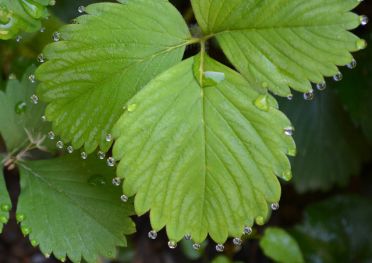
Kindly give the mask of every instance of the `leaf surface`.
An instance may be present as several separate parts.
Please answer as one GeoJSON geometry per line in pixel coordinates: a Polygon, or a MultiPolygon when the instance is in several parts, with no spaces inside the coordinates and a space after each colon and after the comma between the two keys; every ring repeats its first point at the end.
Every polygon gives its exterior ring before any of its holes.
{"type": "Polygon", "coordinates": [[[14,153],[25,147],[32,142],[41,141],[40,147],[47,146],[48,142],[44,140],[50,128],[50,124],[42,121],[41,117],[43,114],[46,106],[42,103],[35,104],[31,101],[30,97],[34,94],[36,85],[29,80],[29,76],[33,74],[35,67],[32,66],[26,70],[21,81],[15,80],[8,80],[6,91],[4,92],[0,90],[0,133],[3,138],[9,153],[14,153]]]}
{"type": "Polygon", "coordinates": [[[291,178],[290,165],[285,153],[294,152],[295,146],[292,137],[284,135],[284,128],[290,126],[288,119],[278,110],[274,99],[258,92],[237,73],[209,58],[197,56],[184,61],[153,80],[128,103],[127,109],[114,128],[114,137],[118,138],[114,146],[113,155],[120,161],[117,172],[119,176],[125,178],[124,193],[129,196],[136,194],[135,207],[137,214],[141,215],[150,210],[151,223],[156,232],[166,225],[169,238],[174,241],[178,241],[186,234],[191,234],[194,241],[199,243],[205,239],[208,233],[217,242],[222,243],[230,236],[241,236],[244,225],[251,226],[257,217],[262,221],[268,216],[268,203],[277,202],[280,197],[280,185],[276,175],[285,179],[291,178]],[[265,110],[259,109],[254,102],[263,96],[267,96],[265,110]]]}
{"type": "Polygon", "coordinates": [[[192,0],[193,8],[198,22],[205,34],[216,37],[225,54],[237,69],[249,80],[281,96],[287,96],[291,93],[290,88],[303,92],[309,91],[312,87],[310,82],[319,83],[324,81],[322,76],[335,76],[338,72],[336,65],[341,66],[348,64],[353,60],[350,51],[356,51],[365,47],[365,42],[347,31],[356,28],[360,23],[360,18],[349,11],[359,4],[360,0],[334,0],[330,1],[316,0],[301,0],[297,1],[279,0],[274,2],[270,0],[192,0]]]}
{"type": "Polygon", "coordinates": [[[295,130],[294,138],[297,144],[298,152],[292,161],[293,181],[295,187],[297,191],[302,192],[313,190],[321,190],[325,191],[336,185],[341,186],[345,186],[348,182],[350,177],[358,174],[364,161],[368,160],[370,153],[367,142],[364,138],[362,133],[357,129],[344,109],[339,97],[333,89],[328,89],[320,93],[317,93],[314,100],[310,102],[304,101],[301,95],[297,94],[292,101],[281,101],[281,109],[293,123],[295,130]]]}
{"type": "Polygon", "coordinates": [[[40,66],[37,71],[37,78],[42,81],[38,89],[41,99],[49,103],[46,112],[47,119],[53,121],[53,129],[65,142],[71,142],[73,147],[77,149],[84,145],[87,152],[91,153],[99,146],[104,152],[110,148],[112,141],[106,139],[111,133],[111,128],[123,112],[123,108],[129,99],[134,95],[150,80],[166,69],[179,62],[182,58],[185,47],[191,40],[187,26],[178,11],[167,1],[156,1],[142,0],[126,1],[122,0],[122,4],[116,3],[100,3],[91,5],[85,8],[87,14],[76,18],[76,24],[64,26],[59,32],[62,40],[46,47],[44,54],[49,61],[40,66]]]}
{"type": "Polygon", "coordinates": [[[21,191],[17,211],[17,218],[24,218],[21,224],[23,234],[28,234],[33,245],[39,244],[41,251],[45,254],[53,254],[59,259],[69,258],[74,262],[80,262],[82,258],[88,262],[96,262],[98,256],[115,257],[115,246],[126,246],[126,240],[124,235],[133,233],[135,229],[134,224],[129,216],[133,214],[132,203],[124,203],[120,201],[121,192],[119,188],[112,186],[111,181],[114,175],[114,171],[96,160],[83,161],[76,154],[55,159],[40,161],[28,161],[19,163],[21,178],[21,191]]]}
{"type": "Polygon", "coordinates": [[[319,262],[326,263],[351,262],[356,262],[367,263],[372,261],[372,242],[370,233],[372,233],[372,227],[370,223],[372,220],[372,213],[371,200],[353,196],[337,196],[310,206],[306,210],[303,223],[297,226],[291,233],[295,238],[299,244],[303,253],[306,262],[313,263],[319,262]]]}
{"type": "Polygon", "coordinates": [[[296,240],[289,234],[283,229],[274,227],[271,227],[266,229],[263,236],[260,240],[260,246],[263,251],[265,255],[272,259],[276,262],[289,263],[303,263],[304,261],[302,253],[296,240]]]}
{"type": "Polygon", "coordinates": [[[6,40],[12,38],[18,34],[22,31],[29,32],[33,32],[38,30],[41,26],[40,20],[48,16],[47,6],[49,5],[50,1],[48,0],[0,0],[0,39],[6,40]]]}
{"type": "Polygon", "coordinates": [[[7,223],[9,219],[9,212],[12,206],[11,202],[6,185],[3,171],[4,167],[3,166],[4,156],[0,156],[0,233],[1,235],[3,229],[3,225],[7,223]]]}

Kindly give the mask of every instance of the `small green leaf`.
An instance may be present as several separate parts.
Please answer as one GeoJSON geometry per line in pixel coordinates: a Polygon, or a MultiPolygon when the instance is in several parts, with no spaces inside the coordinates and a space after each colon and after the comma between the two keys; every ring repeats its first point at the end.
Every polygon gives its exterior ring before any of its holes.
{"type": "Polygon", "coordinates": [[[80,16],[76,20],[77,24],[69,25],[61,28],[60,32],[61,40],[46,47],[44,54],[49,61],[40,66],[36,72],[37,76],[42,82],[38,88],[38,93],[43,100],[49,103],[46,112],[46,116],[53,121],[53,128],[65,143],[70,142],[74,148],[81,148],[84,144],[86,153],[91,153],[99,146],[102,151],[107,151],[113,142],[106,140],[107,135],[111,133],[111,128],[121,115],[127,105],[127,101],[133,96],[150,80],[182,59],[184,51],[186,45],[192,42],[187,26],[178,11],[167,1],[134,0],[121,3],[100,3],[91,5],[85,8],[87,15],[80,16]]]}
{"type": "Polygon", "coordinates": [[[278,202],[280,195],[280,185],[276,175],[289,180],[290,166],[286,153],[295,146],[292,138],[284,133],[285,127],[291,126],[287,118],[273,106],[265,112],[255,107],[254,102],[261,94],[237,73],[213,60],[199,56],[184,61],[153,80],[128,103],[138,105],[134,111],[124,113],[114,128],[114,137],[118,138],[113,151],[115,159],[121,160],[117,172],[119,176],[125,178],[124,193],[129,196],[136,194],[135,207],[137,214],[141,215],[150,210],[151,226],[157,231],[166,225],[168,237],[175,241],[181,240],[185,234],[190,234],[195,242],[199,243],[205,239],[208,233],[217,243],[222,243],[230,236],[241,236],[245,225],[251,226],[257,217],[267,218],[268,212],[268,203],[278,202]],[[214,86],[204,86],[204,77],[200,79],[195,78],[195,63],[202,77],[206,71],[224,73],[225,79],[214,86]]]}
{"type": "Polygon", "coordinates": [[[371,200],[353,196],[336,196],[322,202],[309,206],[306,210],[303,223],[297,226],[291,233],[300,246],[306,262],[311,263],[318,263],[361,262],[366,263],[372,261],[372,241],[371,237],[372,229],[372,211],[371,200]]]}
{"type": "Polygon", "coordinates": [[[51,126],[48,123],[43,121],[40,117],[44,114],[45,105],[39,102],[36,104],[32,103],[31,97],[34,93],[36,84],[31,82],[29,78],[33,74],[35,67],[30,67],[25,73],[21,81],[15,80],[9,80],[5,92],[0,91],[0,133],[4,140],[7,147],[8,152],[16,152],[31,143],[39,143],[39,147],[45,147],[47,144],[46,135],[51,126]]]}
{"type": "Polygon", "coordinates": [[[124,235],[133,233],[135,229],[134,224],[129,216],[133,214],[132,204],[120,202],[121,190],[112,185],[111,181],[114,176],[113,170],[94,159],[83,161],[76,154],[56,159],[41,161],[29,161],[19,163],[21,178],[21,192],[17,210],[17,214],[23,214],[22,228],[34,243],[38,243],[42,252],[47,255],[52,253],[58,258],[69,258],[74,262],[80,262],[82,258],[89,262],[96,262],[98,256],[114,257],[116,253],[115,246],[126,246],[126,240],[124,235]]]}
{"type": "Polygon", "coordinates": [[[232,261],[228,258],[225,256],[219,256],[215,258],[214,258],[212,262],[213,263],[232,263],[232,261]]]}
{"type": "Polygon", "coordinates": [[[40,19],[48,17],[47,5],[48,6],[50,2],[49,0],[0,0],[0,39],[6,40],[12,38],[18,34],[22,31],[29,32],[34,32],[38,30],[41,26],[40,19]]]}
{"type": "Polygon", "coordinates": [[[292,168],[294,176],[293,181],[296,188],[299,192],[303,192],[311,190],[329,190],[332,186],[337,185],[342,186],[346,185],[352,175],[357,175],[361,168],[363,162],[369,158],[370,152],[367,146],[368,144],[360,131],[355,128],[347,113],[344,109],[339,97],[333,89],[328,89],[315,95],[315,99],[310,102],[306,102],[299,93],[290,101],[282,101],[281,106],[281,110],[286,113],[296,129],[294,136],[298,150],[297,156],[292,160],[292,168]]]}
{"type": "Polygon", "coordinates": [[[318,83],[323,82],[323,76],[335,76],[339,71],[336,66],[342,66],[348,64],[353,59],[349,52],[360,50],[366,46],[366,42],[347,31],[356,28],[360,23],[360,18],[349,11],[359,4],[361,0],[338,0],[332,1],[304,0],[290,1],[286,0],[266,1],[226,0],[213,1],[207,0],[192,0],[193,8],[198,22],[205,34],[210,37],[215,36],[224,52],[237,69],[249,80],[281,96],[287,96],[291,93],[289,88],[304,92],[311,90],[311,82],[318,83]]]}
{"type": "Polygon", "coordinates": [[[283,229],[274,227],[271,227],[266,229],[262,238],[261,239],[259,244],[265,255],[272,259],[276,262],[287,263],[303,263],[304,261],[301,251],[295,239],[283,229]]]}
{"type": "Polygon", "coordinates": [[[3,163],[5,159],[5,157],[0,155],[0,233],[1,233],[3,229],[3,225],[7,223],[9,219],[9,212],[12,206],[10,198],[7,189],[3,172],[3,163]]]}

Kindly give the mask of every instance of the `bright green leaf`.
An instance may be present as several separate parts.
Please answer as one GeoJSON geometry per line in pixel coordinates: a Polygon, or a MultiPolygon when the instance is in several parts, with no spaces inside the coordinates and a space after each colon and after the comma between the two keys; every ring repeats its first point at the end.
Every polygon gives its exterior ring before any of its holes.
{"type": "Polygon", "coordinates": [[[3,229],[3,225],[7,223],[9,219],[9,212],[12,206],[10,198],[7,189],[3,172],[3,165],[4,157],[0,155],[0,233],[1,233],[3,229]]]}
{"type": "Polygon", "coordinates": [[[250,81],[270,90],[276,94],[287,97],[291,92],[289,88],[304,92],[311,90],[310,82],[319,83],[323,82],[323,76],[333,76],[339,72],[336,65],[340,66],[348,64],[353,59],[349,51],[356,51],[365,47],[366,43],[346,30],[355,29],[360,23],[360,18],[349,11],[359,4],[361,0],[337,0],[333,1],[315,0],[299,0],[295,1],[281,0],[261,0],[192,0],[193,7],[199,24],[206,35],[215,36],[226,55],[238,70],[250,81]]]}
{"type": "Polygon", "coordinates": [[[327,263],[354,262],[367,263],[372,262],[372,241],[371,237],[372,229],[372,208],[370,199],[363,199],[359,197],[347,196],[337,196],[322,202],[312,205],[306,209],[303,223],[295,228],[291,233],[296,239],[301,248],[306,262],[311,263],[327,263]]]}
{"type": "Polygon", "coordinates": [[[335,185],[345,186],[352,175],[357,175],[361,168],[362,163],[370,156],[366,141],[360,131],[355,128],[347,113],[344,109],[337,94],[332,89],[328,89],[315,95],[315,99],[310,102],[305,102],[300,94],[296,95],[292,101],[282,101],[281,106],[281,110],[286,113],[296,129],[294,137],[298,147],[298,152],[292,163],[293,181],[296,188],[299,192],[311,190],[328,190],[335,185]]]}
{"type": "Polygon", "coordinates": [[[288,234],[285,230],[275,227],[271,227],[266,229],[263,236],[260,240],[260,246],[263,251],[265,255],[272,259],[276,262],[287,263],[303,263],[304,261],[301,251],[295,239],[288,234]]]}
{"type": "Polygon", "coordinates": [[[244,225],[251,226],[257,217],[267,218],[268,212],[268,203],[277,202],[280,197],[280,183],[275,175],[288,179],[291,175],[289,162],[285,153],[292,152],[296,148],[291,137],[285,135],[284,129],[291,126],[289,120],[274,107],[270,106],[267,111],[262,111],[254,105],[254,101],[261,95],[237,73],[211,59],[197,56],[183,62],[156,78],[127,103],[133,110],[125,112],[114,128],[114,137],[119,138],[114,146],[114,157],[121,160],[118,167],[118,176],[125,178],[124,193],[129,196],[136,194],[135,207],[137,214],[141,215],[151,210],[150,214],[152,227],[157,231],[166,226],[168,235],[171,240],[178,241],[186,234],[191,234],[193,240],[199,243],[205,239],[208,233],[217,243],[222,243],[230,236],[241,236],[244,225]],[[204,82],[204,71],[222,72],[225,76],[224,80],[211,86],[200,87],[204,82]],[[195,72],[194,68],[199,68],[199,74],[195,72]]]}
{"type": "Polygon", "coordinates": [[[43,115],[45,107],[42,103],[34,104],[31,99],[31,97],[34,93],[36,84],[31,82],[29,78],[33,73],[35,67],[30,67],[25,73],[21,81],[15,80],[9,80],[5,92],[0,91],[0,133],[4,140],[8,151],[14,153],[25,147],[31,143],[38,144],[39,149],[45,147],[47,143],[45,138],[50,127],[50,125],[42,120],[41,117],[43,115]]]}
{"type": "Polygon", "coordinates": [[[228,258],[225,256],[219,256],[215,258],[214,258],[212,262],[213,263],[231,263],[232,261],[228,258]]]}
{"type": "Polygon", "coordinates": [[[29,32],[33,32],[38,30],[41,26],[40,19],[46,18],[48,15],[47,7],[51,0],[0,0],[0,38],[5,40],[10,39],[22,31],[29,32]]]}
{"type": "Polygon", "coordinates": [[[37,78],[42,81],[38,89],[41,99],[49,103],[46,112],[47,118],[53,122],[53,129],[66,142],[71,142],[74,148],[79,148],[84,145],[86,152],[91,153],[99,146],[103,151],[107,151],[113,143],[105,138],[111,133],[111,128],[121,115],[128,100],[150,80],[166,69],[179,62],[182,58],[185,46],[192,41],[187,26],[178,11],[167,1],[138,0],[126,1],[122,0],[123,4],[115,3],[102,3],[90,5],[85,9],[88,15],[79,16],[76,20],[77,24],[69,25],[62,28],[60,34],[62,41],[47,46],[43,53],[49,61],[40,66],[37,72],[37,78]]]}
{"type": "Polygon", "coordinates": [[[110,257],[115,256],[115,246],[126,246],[125,234],[130,234],[134,232],[134,224],[129,216],[133,213],[132,204],[120,202],[121,193],[120,188],[116,188],[110,183],[115,173],[110,168],[94,159],[83,161],[77,156],[66,156],[62,158],[42,161],[29,161],[19,163],[21,178],[21,191],[17,211],[17,218],[23,219],[21,224],[23,234],[29,234],[31,243],[39,244],[41,251],[45,254],[53,254],[60,259],[68,257],[74,262],[79,262],[83,258],[89,262],[96,262],[99,255],[110,257]]]}

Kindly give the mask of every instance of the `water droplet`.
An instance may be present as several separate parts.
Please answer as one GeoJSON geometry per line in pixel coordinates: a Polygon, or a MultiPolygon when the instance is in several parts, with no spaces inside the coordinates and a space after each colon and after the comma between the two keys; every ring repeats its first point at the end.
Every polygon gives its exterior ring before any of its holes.
{"type": "Polygon", "coordinates": [[[72,154],[74,150],[72,146],[70,144],[67,148],[67,152],[70,154],[72,154]]]}
{"type": "Polygon", "coordinates": [[[153,240],[155,240],[157,237],[157,232],[153,230],[152,230],[148,233],[148,237],[153,240]]]}
{"type": "Polygon", "coordinates": [[[105,140],[106,138],[107,143],[108,142],[112,141],[112,135],[111,134],[107,134],[105,140]]]}
{"type": "Polygon", "coordinates": [[[28,77],[30,82],[33,83],[35,83],[36,79],[34,74],[30,74],[32,75],[28,75],[30,76],[28,77]]]}
{"type": "Polygon", "coordinates": [[[55,135],[53,131],[49,131],[51,132],[48,132],[48,137],[50,140],[54,140],[55,139],[55,135]]]}
{"type": "Polygon", "coordinates": [[[206,86],[215,86],[216,84],[220,83],[225,80],[225,73],[221,72],[207,71],[205,73],[204,71],[204,76],[206,79],[206,86]]]}
{"type": "Polygon", "coordinates": [[[254,105],[259,109],[263,111],[269,111],[270,107],[269,102],[269,98],[267,94],[263,95],[261,95],[254,101],[254,105]]]}
{"type": "Polygon", "coordinates": [[[47,121],[47,119],[45,115],[43,115],[42,114],[41,119],[43,122],[47,121]]]}
{"type": "Polygon", "coordinates": [[[303,95],[305,100],[310,101],[314,99],[314,92],[315,91],[311,90],[308,92],[304,93],[304,95],[303,95]]]}
{"type": "Polygon", "coordinates": [[[191,240],[191,238],[192,238],[190,234],[186,234],[184,237],[185,240],[191,240]]]}
{"type": "Polygon", "coordinates": [[[15,74],[13,73],[12,72],[9,76],[9,80],[13,80],[17,79],[15,74]]]}
{"type": "Polygon", "coordinates": [[[338,72],[337,74],[333,76],[333,80],[337,82],[342,80],[343,78],[343,76],[341,72],[338,72]]]}
{"type": "Polygon", "coordinates": [[[117,177],[116,177],[112,179],[112,184],[115,186],[120,186],[121,182],[121,178],[117,177]]]}
{"type": "Polygon", "coordinates": [[[30,97],[31,102],[34,104],[38,104],[39,100],[38,96],[34,94],[30,97]]]}
{"type": "Polygon", "coordinates": [[[264,225],[265,222],[264,217],[260,216],[256,217],[255,221],[257,225],[264,225]]]}
{"type": "Polygon", "coordinates": [[[85,7],[83,6],[79,6],[78,8],[78,12],[81,14],[85,12],[85,7]]]}
{"type": "Polygon", "coordinates": [[[54,6],[56,4],[56,0],[50,0],[49,3],[50,6],[54,6]]]}
{"type": "Polygon", "coordinates": [[[128,197],[127,196],[123,194],[123,196],[122,194],[120,198],[122,202],[127,202],[128,201],[128,197]]]}
{"type": "Polygon", "coordinates": [[[291,101],[292,99],[293,101],[293,94],[291,94],[287,96],[287,99],[291,101]]]}
{"type": "Polygon", "coordinates": [[[132,112],[136,110],[137,106],[136,104],[131,104],[130,106],[129,104],[127,108],[128,112],[132,112]]]}
{"type": "Polygon", "coordinates": [[[19,43],[22,39],[23,37],[20,35],[19,34],[16,38],[16,42],[18,42],[19,43]]]}
{"type": "Polygon", "coordinates": [[[62,262],[65,262],[67,260],[65,259],[67,258],[64,257],[60,258],[61,263],[62,262]]]}
{"type": "Polygon", "coordinates": [[[366,15],[362,15],[358,18],[360,19],[360,24],[363,26],[367,25],[369,21],[369,19],[366,15]]]}
{"type": "Polygon", "coordinates": [[[169,241],[168,243],[168,247],[171,249],[175,249],[177,247],[177,243],[174,241],[169,241]]]}
{"type": "Polygon", "coordinates": [[[294,132],[294,128],[292,127],[288,127],[284,128],[284,134],[288,136],[293,136],[294,132]]]}
{"type": "Polygon", "coordinates": [[[94,186],[99,186],[106,185],[107,182],[104,176],[95,174],[95,175],[90,176],[88,179],[88,183],[94,186]]]}
{"type": "Polygon", "coordinates": [[[31,239],[31,244],[34,248],[35,247],[39,244],[38,243],[37,241],[33,239],[32,241],[31,239]]]}
{"type": "Polygon", "coordinates": [[[323,82],[316,84],[316,86],[317,90],[321,91],[325,90],[327,86],[326,83],[327,82],[323,82]]]}
{"type": "Polygon", "coordinates": [[[247,226],[245,226],[243,232],[243,234],[250,235],[253,231],[253,229],[251,227],[247,226]]]}
{"type": "Polygon", "coordinates": [[[61,36],[60,32],[54,32],[52,36],[53,41],[58,42],[60,40],[61,36]]]}
{"type": "Polygon", "coordinates": [[[15,110],[16,114],[20,115],[21,114],[25,112],[26,112],[27,108],[27,104],[23,101],[18,102],[15,106],[15,110]]]}
{"type": "Polygon", "coordinates": [[[41,33],[45,32],[46,28],[45,27],[41,27],[40,30],[41,33]]]}
{"type": "Polygon", "coordinates": [[[367,46],[367,42],[363,39],[358,39],[356,42],[356,46],[358,50],[361,50],[366,48],[367,46]]]}
{"type": "Polygon", "coordinates": [[[87,153],[83,151],[82,153],[81,151],[81,158],[84,160],[86,160],[88,156],[87,157],[87,153]]]}
{"type": "Polygon", "coordinates": [[[21,213],[16,213],[16,219],[18,223],[19,223],[25,220],[25,215],[21,213]]]}
{"type": "Polygon", "coordinates": [[[8,218],[5,216],[0,216],[0,223],[5,224],[8,222],[8,218]]]}
{"type": "Polygon", "coordinates": [[[222,244],[217,244],[216,247],[216,251],[219,252],[223,252],[224,250],[224,245],[222,244]]]}
{"type": "Polygon", "coordinates": [[[56,146],[58,149],[62,149],[64,146],[63,142],[62,141],[58,141],[56,142],[56,146]]]}
{"type": "Polygon", "coordinates": [[[236,246],[241,246],[242,244],[242,240],[241,239],[236,237],[236,238],[233,239],[233,244],[236,246]]]}
{"type": "Polygon", "coordinates": [[[7,204],[1,204],[0,209],[4,212],[9,212],[11,209],[11,205],[7,204]]]}
{"type": "Polygon", "coordinates": [[[347,63],[347,67],[350,69],[352,69],[356,68],[357,64],[356,60],[354,58],[348,65],[347,63]]]}
{"type": "Polygon", "coordinates": [[[105,152],[101,151],[100,150],[97,154],[97,155],[100,160],[103,160],[105,158],[106,154],[105,152]]]}
{"type": "Polygon", "coordinates": [[[115,159],[113,157],[109,157],[107,160],[107,165],[110,167],[114,167],[116,163],[115,159]]]}
{"type": "Polygon", "coordinates": [[[42,53],[38,55],[37,60],[39,63],[44,63],[45,62],[45,58],[43,54],[42,53]]]}
{"type": "Polygon", "coordinates": [[[194,250],[199,250],[201,246],[200,244],[196,243],[195,243],[192,245],[194,250]]]}
{"type": "Polygon", "coordinates": [[[272,203],[271,205],[271,209],[274,211],[278,210],[279,208],[279,204],[277,203],[272,203]]]}
{"type": "Polygon", "coordinates": [[[48,258],[46,259],[50,258],[50,254],[46,253],[45,255],[44,253],[45,258],[48,258]]]}
{"type": "Polygon", "coordinates": [[[31,229],[25,226],[22,226],[21,229],[22,234],[25,236],[29,235],[31,233],[31,229]]]}

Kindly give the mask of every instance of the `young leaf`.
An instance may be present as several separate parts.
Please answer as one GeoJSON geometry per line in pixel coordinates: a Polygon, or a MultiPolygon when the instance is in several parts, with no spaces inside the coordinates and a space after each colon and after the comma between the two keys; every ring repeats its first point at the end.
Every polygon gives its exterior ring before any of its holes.
{"type": "Polygon", "coordinates": [[[274,227],[271,227],[266,229],[263,236],[260,240],[260,246],[263,251],[265,255],[272,259],[276,262],[289,263],[303,263],[304,261],[301,251],[295,239],[283,229],[274,227]]]}
{"type": "Polygon", "coordinates": [[[296,129],[294,137],[298,147],[298,154],[292,161],[293,180],[295,188],[300,192],[312,190],[328,190],[335,185],[344,186],[349,180],[350,176],[358,174],[362,164],[370,156],[366,141],[361,132],[356,129],[347,113],[344,109],[337,94],[331,89],[327,89],[317,96],[315,100],[310,103],[306,103],[299,94],[291,101],[283,101],[281,104],[281,110],[286,113],[296,129]]]}
{"type": "Polygon", "coordinates": [[[336,65],[343,66],[353,61],[350,51],[355,51],[365,47],[366,43],[346,30],[355,29],[360,23],[360,18],[349,11],[359,4],[361,0],[337,0],[333,1],[303,0],[292,1],[284,0],[271,1],[223,0],[191,0],[198,22],[205,34],[216,37],[225,54],[234,65],[246,78],[281,96],[287,96],[291,93],[289,87],[304,92],[311,90],[310,82],[319,83],[323,82],[323,76],[333,76],[339,72],[336,65]]]}
{"type": "MultiPolygon", "coordinates": [[[[34,94],[36,84],[32,82],[29,78],[33,79],[32,75],[36,67],[30,67],[25,73],[21,81],[15,80],[9,80],[5,92],[0,90],[0,133],[5,142],[8,152],[16,152],[31,143],[39,143],[38,146],[42,147],[46,145],[45,137],[50,127],[49,123],[44,122],[41,118],[45,109],[45,105],[41,103],[34,104],[30,97],[34,94]]],[[[36,96],[33,101],[37,102],[36,96]]]]}
{"type": "Polygon", "coordinates": [[[230,236],[241,236],[244,225],[252,226],[254,220],[263,221],[268,213],[268,203],[277,202],[280,197],[280,185],[276,175],[286,179],[291,178],[290,165],[285,153],[294,152],[295,146],[291,137],[284,134],[284,129],[291,126],[289,120],[272,105],[274,99],[259,93],[237,73],[202,54],[185,61],[167,71],[151,82],[128,103],[127,109],[114,128],[114,137],[118,138],[114,146],[114,158],[121,159],[117,172],[119,176],[125,178],[124,193],[129,196],[136,194],[135,207],[137,214],[141,215],[150,210],[151,224],[156,232],[166,225],[168,235],[171,240],[178,241],[186,234],[191,234],[193,240],[199,243],[205,239],[208,233],[217,243],[222,243],[230,236]],[[215,79],[206,79],[212,75],[224,75],[217,83],[215,79]],[[263,96],[268,97],[264,105],[255,101],[263,96]]]}
{"type": "Polygon", "coordinates": [[[322,262],[327,263],[350,262],[363,262],[367,263],[372,261],[372,241],[370,233],[372,233],[372,213],[371,200],[353,196],[337,196],[319,203],[314,204],[307,208],[304,218],[304,222],[296,227],[291,233],[295,238],[300,246],[306,262],[313,263],[322,262]]]}
{"type": "Polygon", "coordinates": [[[79,148],[84,145],[86,152],[91,153],[99,146],[103,151],[107,151],[113,143],[105,138],[111,133],[111,128],[120,116],[127,101],[150,80],[166,69],[179,62],[182,58],[185,46],[192,42],[187,26],[178,11],[167,1],[137,0],[128,1],[122,0],[122,4],[116,3],[101,3],[88,6],[84,10],[89,14],[78,17],[75,24],[63,27],[59,33],[62,40],[46,47],[44,54],[49,61],[40,66],[37,72],[37,78],[42,81],[38,89],[41,99],[49,103],[46,112],[47,118],[53,122],[53,129],[66,142],[71,142],[74,148],[79,148]]]}
{"type": "Polygon", "coordinates": [[[53,253],[57,258],[62,259],[70,258],[74,262],[80,262],[82,258],[88,262],[96,262],[99,255],[110,257],[115,256],[115,246],[126,246],[126,240],[124,235],[133,233],[135,229],[134,224],[129,216],[133,213],[132,204],[120,202],[121,191],[110,184],[114,174],[113,170],[94,159],[83,161],[77,156],[66,156],[62,158],[42,161],[29,161],[19,163],[21,179],[21,191],[17,211],[17,219],[21,221],[22,231],[25,235],[29,234],[32,245],[39,245],[42,252],[49,255],[53,253]]]}
{"type": "Polygon", "coordinates": [[[6,40],[12,38],[20,32],[20,31],[31,32],[37,31],[41,26],[40,19],[48,17],[47,7],[51,1],[49,0],[0,0],[0,39],[6,40]]]}
{"type": "Polygon", "coordinates": [[[10,198],[7,189],[3,172],[3,166],[4,156],[0,156],[0,233],[1,233],[3,229],[3,225],[7,223],[9,219],[9,212],[12,206],[10,198]]]}

